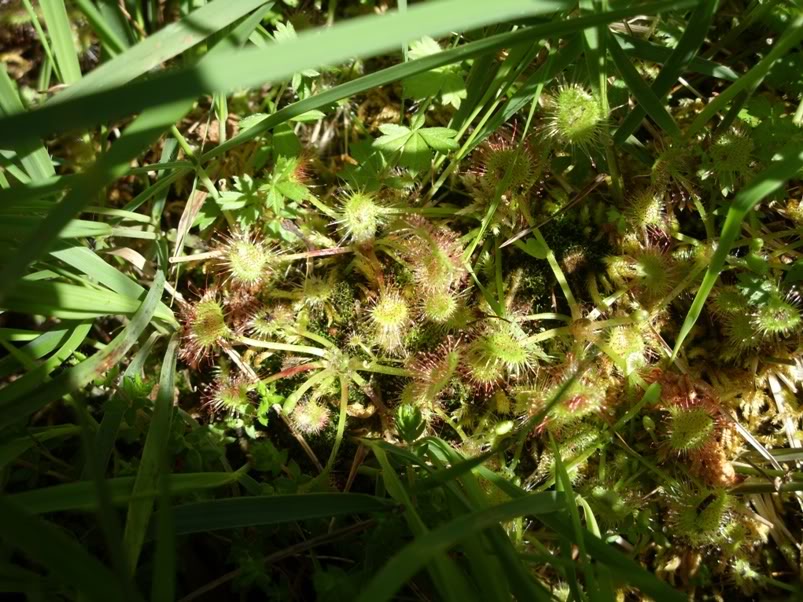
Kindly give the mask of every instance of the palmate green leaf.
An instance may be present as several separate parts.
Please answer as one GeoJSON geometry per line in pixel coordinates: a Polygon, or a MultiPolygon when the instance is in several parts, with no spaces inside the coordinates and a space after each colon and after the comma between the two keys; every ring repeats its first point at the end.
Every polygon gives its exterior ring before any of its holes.
{"type": "MultiPolygon", "coordinates": [[[[418,100],[422,100],[440,94],[443,102],[459,108],[461,101],[467,94],[464,81],[458,65],[453,64],[417,74],[403,80],[404,95],[418,100]]],[[[428,36],[411,43],[407,56],[407,60],[413,60],[443,52],[437,41],[428,36]]]]}
{"type": "Polygon", "coordinates": [[[358,493],[308,493],[304,494],[260,496],[230,498],[179,505],[174,508],[175,526],[178,535],[252,526],[271,525],[304,520],[338,516],[393,511],[398,505],[385,499],[358,493]]]}
{"type": "Polygon", "coordinates": [[[20,550],[30,559],[46,568],[62,587],[75,588],[85,600],[96,602],[108,602],[112,600],[142,600],[140,596],[124,587],[110,570],[98,560],[88,554],[84,546],[65,534],[64,530],[53,525],[37,517],[27,514],[23,509],[3,495],[0,499],[0,536],[10,548],[20,550]]]}
{"type": "Polygon", "coordinates": [[[465,538],[505,521],[521,516],[536,515],[562,510],[562,502],[556,494],[549,492],[532,494],[495,506],[461,516],[442,526],[418,537],[399,552],[380,570],[362,590],[356,602],[379,602],[392,599],[398,590],[438,555],[445,553],[465,538]]]}
{"type": "MultiPolygon", "coordinates": [[[[42,514],[54,512],[71,511],[94,512],[98,507],[95,485],[89,480],[41,488],[10,495],[8,499],[16,503],[29,514],[42,514]]],[[[236,482],[243,473],[239,472],[214,472],[179,474],[168,475],[170,496],[178,496],[197,491],[219,488],[236,482]]],[[[130,502],[151,501],[159,495],[157,487],[148,491],[144,490],[134,493],[134,485],[136,477],[119,477],[105,480],[112,503],[122,505],[130,502]]],[[[77,431],[78,427],[68,425],[77,431]]]]}
{"type": "Polygon", "coordinates": [[[165,279],[161,272],[157,272],[152,287],[139,309],[125,328],[101,351],[77,365],[62,372],[50,382],[43,383],[36,390],[7,399],[0,406],[0,429],[8,426],[36,411],[45,405],[83,387],[92,380],[120,362],[150,322],[157,308],[164,287],[165,279]]]}
{"type": "Polygon", "coordinates": [[[457,150],[459,146],[455,139],[457,132],[453,129],[442,127],[431,127],[427,128],[421,128],[417,132],[427,145],[434,150],[442,153],[446,153],[450,151],[457,150]]]}
{"type": "Polygon", "coordinates": [[[772,164],[755,178],[749,185],[737,194],[728,210],[719,240],[704,277],[677,337],[672,356],[674,360],[700,315],[709,296],[725,264],[728,255],[741,230],[741,224],[748,212],[761,200],[778,189],[788,180],[798,175],[803,167],[803,149],[795,153],[790,153],[772,164]]]}
{"type": "Polygon", "coordinates": [[[443,127],[423,128],[411,128],[394,124],[384,124],[379,127],[383,135],[374,142],[373,147],[392,155],[398,155],[398,164],[419,172],[429,169],[433,156],[433,150],[440,152],[446,152],[458,149],[458,144],[454,139],[457,134],[455,130],[443,127]]]}

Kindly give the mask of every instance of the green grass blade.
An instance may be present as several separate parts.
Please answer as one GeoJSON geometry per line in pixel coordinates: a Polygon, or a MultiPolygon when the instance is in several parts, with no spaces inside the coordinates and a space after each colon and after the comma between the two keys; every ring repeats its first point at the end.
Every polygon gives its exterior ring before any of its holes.
{"type": "MultiPolygon", "coordinates": [[[[672,56],[673,50],[657,44],[631,36],[620,34],[612,34],[617,37],[625,53],[630,57],[665,65],[672,56]]],[[[719,79],[734,81],[740,76],[729,67],[713,61],[695,56],[684,69],[690,72],[697,73],[719,79]]]]}
{"type": "MultiPolygon", "coordinates": [[[[364,441],[372,450],[382,469],[382,480],[388,493],[405,508],[405,519],[414,535],[418,538],[425,536],[429,531],[426,525],[417,511],[406,489],[399,478],[389,460],[385,450],[393,449],[395,455],[397,449],[399,457],[413,456],[413,464],[421,461],[405,450],[386,445],[381,441],[364,441]]],[[[467,578],[461,574],[453,560],[444,554],[435,554],[431,560],[431,566],[428,571],[444,599],[457,602],[477,600],[478,596],[469,587],[467,578]]]]}
{"type": "Polygon", "coordinates": [[[48,441],[73,436],[79,434],[80,429],[77,425],[66,424],[47,428],[31,433],[26,436],[13,439],[0,444],[0,470],[9,463],[24,453],[33,446],[43,444],[48,441]]]}
{"type": "Polygon", "coordinates": [[[143,75],[206,39],[250,12],[258,9],[263,10],[274,3],[263,0],[215,0],[148,37],[124,53],[106,62],[87,75],[80,84],[74,86],[55,96],[50,103],[57,104],[65,100],[121,85],[143,75]]]}
{"type": "Polygon", "coordinates": [[[636,98],[639,107],[643,109],[663,131],[676,140],[680,139],[681,133],[679,128],[661,100],[642,78],[622,49],[616,37],[610,36],[609,48],[613,61],[632,94],[636,98]]]}
{"type": "Polygon", "coordinates": [[[137,312],[120,334],[100,352],[77,365],[62,372],[51,381],[44,384],[32,392],[16,396],[0,405],[0,429],[8,426],[36,411],[48,403],[84,386],[94,378],[104,373],[112,366],[119,363],[147,326],[156,310],[164,287],[165,279],[162,273],[158,271],[151,289],[137,312]]]}
{"type": "Polygon", "coordinates": [[[153,509],[153,497],[139,499],[143,492],[158,490],[161,471],[167,465],[164,457],[167,452],[167,445],[173,412],[176,359],[179,339],[174,336],[168,345],[162,365],[158,391],[133,490],[133,495],[136,499],[129,503],[124,534],[124,544],[130,565],[131,573],[135,571],[147,531],[153,509]]]}
{"type": "MultiPolygon", "coordinates": [[[[25,358],[25,363],[32,362],[45,356],[64,343],[69,336],[72,329],[71,327],[55,329],[43,333],[32,341],[17,351],[25,358]]],[[[4,378],[25,365],[16,357],[16,354],[10,354],[0,360],[0,378],[4,378]]]]}
{"type": "MultiPolygon", "coordinates": [[[[359,56],[371,56],[397,47],[402,40],[475,27],[517,16],[543,14],[566,7],[566,3],[555,0],[533,3],[520,0],[505,0],[496,4],[493,11],[487,11],[487,4],[481,0],[448,0],[418,5],[403,14],[392,14],[353,19],[322,31],[302,32],[295,40],[271,45],[264,50],[254,49],[225,54],[195,66],[167,73],[121,87],[49,104],[29,112],[0,120],[0,144],[101,123],[138,111],[157,102],[163,103],[189,99],[211,92],[223,92],[261,85],[266,82],[282,80],[304,69],[333,64],[359,56]]],[[[587,27],[606,23],[639,14],[652,14],[695,4],[695,0],[663,0],[633,7],[526,28],[507,38],[511,44],[580,31],[587,27]]],[[[404,64],[412,67],[407,71],[395,71],[396,77],[410,75],[423,70],[465,58],[467,52],[481,53],[500,46],[499,38],[491,37],[462,52],[460,47],[404,64]]]]}
{"type": "MultiPolygon", "coordinates": [[[[504,574],[510,590],[517,600],[552,600],[549,592],[531,573],[521,561],[511,539],[501,526],[497,525],[484,530],[481,536],[472,536],[481,540],[483,549],[490,547],[491,554],[485,553],[480,555],[471,566],[482,564],[488,566],[495,573],[504,574]]],[[[483,488],[473,472],[466,472],[458,480],[445,484],[447,488],[464,507],[467,512],[479,511],[489,506],[491,498],[483,488]]],[[[427,447],[434,464],[441,467],[459,465],[463,460],[462,455],[444,441],[434,437],[427,440],[427,447]]],[[[497,577],[493,577],[496,581],[502,581],[497,577]]],[[[461,546],[466,546],[467,539],[461,546]]],[[[505,599],[511,597],[506,594],[505,599]]]]}
{"type": "MultiPolygon", "coordinates": [[[[39,141],[28,141],[13,145],[27,174],[33,182],[42,181],[55,175],[53,165],[47,151],[39,141]]],[[[23,112],[24,108],[14,84],[8,75],[4,64],[0,70],[0,115],[8,115],[23,112]]]]}
{"type": "Polygon", "coordinates": [[[261,496],[230,498],[186,504],[175,507],[175,528],[178,535],[225,529],[277,524],[303,520],[355,514],[392,511],[398,506],[394,503],[385,499],[357,493],[309,493],[305,494],[261,496]]]}
{"type": "MultiPolygon", "coordinates": [[[[98,507],[94,484],[88,480],[56,485],[32,490],[10,495],[9,499],[24,508],[27,513],[36,514],[70,511],[95,512],[98,507]]],[[[170,496],[179,496],[198,491],[220,488],[235,482],[239,479],[241,472],[207,472],[169,475],[170,496]]],[[[106,483],[112,503],[119,505],[142,501],[151,501],[160,494],[157,488],[134,492],[135,476],[106,479],[106,483]]]]}
{"type": "Polygon", "coordinates": [[[777,190],[788,180],[799,175],[803,165],[803,149],[797,154],[791,154],[772,164],[755,178],[748,186],[738,193],[728,211],[716,249],[709,263],[706,273],[689,310],[676,340],[672,356],[676,357],[685,340],[699,317],[725,263],[727,257],[740,232],[742,222],[749,211],[763,198],[777,190]]]}
{"type": "Polygon", "coordinates": [[[473,141],[462,155],[472,150],[517,113],[532,102],[532,100],[539,90],[572,64],[583,50],[583,41],[580,36],[573,36],[549,61],[540,67],[529,77],[522,84],[510,97],[500,109],[486,122],[475,136],[473,141]]]}
{"type": "Polygon", "coordinates": [[[77,7],[84,15],[103,46],[113,56],[122,53],[129,45],[120,37],[115,29],[92,2],[89,0],[74,0],[77,7]]]}
{"type": "MultiPolygon", "coordinates": [[[[141,300],[146,294],[145,289],[132,279],[104,261],[89,248],[81,246],[74,246],[52,251],[51,255],[83,273],[122,296],[136,300],[141,300]]],[[[160,302],[156,316],[174,326],[178,326],[171,310],[165,304],[160,302]]]]}
{"type": "MultiPolygon", "coordinates": [[[[605,565],[622,582],[636,587],[653,599],[670,602],[682,602],[688,598],[682,593],[677,591],[647,571],[638,563],[584,529],[583,531],[586,549],[589,556],[597,562],[605,565]]],[[[573,541],[574,528],[560,513],[538,514],[537,520],[564,538],[573,541]]],[[[478,472],[511,497],[518,499],[530,495],[506,479],[481,466],[478,472]]]]}
{"type": "Polygon", "coordinates": [[[144,362],[148,357],[154,344],[159,337],[158,333],[152,333],[146,342],[137,352],[124,372],[121,385],[115,395],[104,404],[102,420],[95,435],[94,446],[94,452],[99,472],[105,473],[113,450],[115,441],[126,410],[134,400],[130,399],[127,394],[123,392],[128,381],[132,381],[136,378],[142,376],[144,362]]]}
{"type": "Polygon", "coordinates": [[[420,536],[394,556],[371,580],[360,593],[357,602],[379,602],[392,599],[401,587],[437,555],[445,553],[466,537],[480,532],[501,522],[527,515],[539,515],[560,510],[563,504],[554,493],[545,492],[529,495],[486,509],[464,515],[445,525],[420,536]]]}
{"type": "MultiPolygon", "coordinates": [[[[23,278],[1,304],[4,309],[32,314],[57,317],[64,319],[84,320],[109,315],[132,315],[140,308],[141,302],[137,298],[98,288],[93,288],[60,282],[39,280],[34,282],[23,278]]],[[[173,321],[172,312],[160,303],[155,314],[161,320],[173,321]]]]}
{"type": "Polygon", "coordinates": [[[173,508],[170,501],[170,496],[172,492],[171,482],[167,471],[163,471],[159,480],[159,490],[158,507],[156,521],[156,540],[153,567],[153,574],[150,601],[155,602],[174,602],[176,585],[176,558],[177,552],[173,508]]]}
{"type": "Polygon", "coordinates": [[[43,255],[67,223],[86,205],[92,200],[100,189],[127,171],[129,161],[138,156],[154,142],[164,130],[184,115],[191,105],[186,102],[181,102],[161,106],[157,108],[147,110],[131,123],[117,142],[78,180],[73,188],[57,206],[42,221],[37,228],[22,241],[19,248],[0,273],[0,303],[7,292],[25,272],[31,262],[43,255]]]}
{"type": "Polygon", "coordinates": [[[73,84],[81,79],[81,74],[77,51],[74,43],[73,34],[66,8],[63,0],[40,0],[40,5],[50,38],[52,51],[59,73],[64,84],[73,84]]]}
{"type": "MultiPolygon", "coordinates": [[[[718,0],[703,0],[692,13],[688,21],[682,36],[677,45],[672,51],[652,85],[651,90],[657,98],[663,99],[677,80],[693,61],[708,32],[718,4],[718,0]]],[[[620,144],[627,140],[637,129],[645,115],[650,113],[641,104],[632,110],[614,135],[614,143],[620,144]]],[[[610,44],[612,45],[621,40],[615,39],[610,44]]]]}
{"type": "MultiPolygon", "coordinates": [[[[596,585],[593,572],[590,568],[586,551],[583,530],[580,520],[576,502],[576,497],[572,487],[571,481],[562,459],[560,450],[556,442],[550,437],[555,459],[555,471],[556,491],[563,493],[564,506],[565,512],[569,519],[573,533],[573,537],[561,540],[561,548],[564,558],[569,561],[572,559],[572,548],[575,544],[578,549],[579,566],[586,578],[586,589],[593,593],[596,589],[596,585]]],[[[582,599],[578,586],[578,581],[573,566],[567,577],[575,598],[579,600],[582,599]]]]}
{"type": "Polygon", "coordinates": [[[768,54],[745,74],[714,98],[696,117],[686,132],[686,138],[689,139],[700,131],[718,112],[722,110],[739,94],[758,84],[767,74],[776,61],[793,49],[799,46],[803,38],[803,16],[798,16],[774,45],[768,54]]]}
{"type": "Polygon", "coordinates": [[[64,586],[75,588],[85,600],[96,602],[107,602],[114,600],[141,599],[132,592],[126,591],[108,568],[86,552],[83,545],[66,535],[64,531],[37,517],[31,516],[20,507],[5,497],[0,497],[0,536],[8,545],[20,550],[29,558],[42,565],[64,586]]]}
{"type": "Polygon", "coordinates": [[[0,390],[0,406],[22,397],[35,390],[44,382],[49,381],[49,376],[53,371],[62,366],[85,340],[91,328],[91,321],[77,324],[58,351],[45,361],[36,366],[28,366],[29,371],[21,377],[10,382],[0,390]]]}
{"type": "MultiPolygon", "coordinates": [[[[588,27],[626,18],[640,13],[637,9],[621,9],[606,13],[525,28],[511,33],[502,33],[418,59],[389,67],[379,72],[364,76],[288,106],[266,117],[232,139],[204,154],[201,159],[207,161],[265,133],[276,126],[308,111],[320,108],[370,89],[397,81],[413,75],[452,63],[483,55],[501,48],[556,36],[574,34],[588,27]]],[[[548,81],[558,72],[570,64],[582,49],[581,39],[574,39],[560,54],[553,67],[543,71],[539,69],[517,92],[499,113],[500,117],[494,117],[483,130],[483,134],[475,139],[479,141],[529,102],[534,91],[540,83],[548,81]]],[[[676,7],[677,1],[640,5],[640,11],[659,12],[676,7]]]]}

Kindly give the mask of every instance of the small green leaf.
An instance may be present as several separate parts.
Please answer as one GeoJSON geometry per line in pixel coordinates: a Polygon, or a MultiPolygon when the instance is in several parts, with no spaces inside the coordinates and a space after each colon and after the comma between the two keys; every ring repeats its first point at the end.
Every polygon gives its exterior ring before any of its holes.
{"type": "Polygon", "coordinates": [[[455,138],[458,132],[452,129],[443,127],[432,127],[430,128],[423,128],[417,131],[429,147],[439,152],[445,153],[460,148],[455,138]]]}
{"type": "Polygon", "coordinates": [[[391,153],[401,151],[405,146],[412,136],[411,130],[406,127],[393,124],[383,124],[379,128],[383,135],[374,142],[373,146],[383,151],[391,153]]]}

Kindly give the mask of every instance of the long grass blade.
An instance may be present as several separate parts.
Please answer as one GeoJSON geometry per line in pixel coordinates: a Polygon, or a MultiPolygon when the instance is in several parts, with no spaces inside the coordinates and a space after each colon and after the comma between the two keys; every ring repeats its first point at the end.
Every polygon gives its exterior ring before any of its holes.
{"type": "Polygon", "coordinates": [[[81,79],[81,72],[77,52],[73,38],[73,33],[67,13],[64,0],[41,0],[39,2],[51,42],[51,47],[58,70],[64,84],[73,84],[81,79]]]}
{"type": "MultiPolygon", "coordinates": [[[[0,120],[0,144],[27,139],[41,135],[104,123],[153,105],[156,98],[162,103],[193,99],[204,94],[257,86],[269,81],[279,81],[307,68],[336,64],[357,56],[371,56],[397,47],[402,40],[470,28],[519,16],[543,14],[566,8],[567,4],[556,0],[533,3],[520,0],[505,0],[496,4],[493,11],[488,11],[486,3],[481,0],[449,0],[414,6],[405,13],[353,19],[323,31],[304,32],[293,40],[270,46],[264,50],[255,49],[226,54],[198,65],[155,76],[148,80],[47,105],[29,112],[0,120]]],[[[696,4],[694,0],[662,0],[633,7],[525,28],[506,38],[493,37],[403,64],[407,69],[377,76],[375,82],[392,81],[421,71],[480,54],[503,45],[561,35],[640,14],[652,14],[696,4]]]]}
{"type": "Polygon", "coordinates": [[[129,323],[103,350],[77,365],[62,372],[51,381],[42,385],[32,392],[25,392],[6,401],[0,406],[0,429],[5,428],[39,409],[48,403],[84,386],[94,378],[120,362],[147,326],[157,308],[165,282],[164,275],[158,271],[151,289],[141,306],[129,323]]]}
{"type": "Polygon", "coordinates": [[[4,497],[0,497],[0,536],[9,545],[24,552],[28,557],[43,565],[62,585],[76,589],[84,599],[96,602],[107,602],[111,600],[139,599],[134,592],[126,591],[108,568],[95,558],[89,555],[83,546],[64,533],[64,531],[41,519],[28,514],[21,507],[4,497]]]}
{"type": "Polygon", "coordinates": [[[796,154],[790,154],[772,165],[754,179],[747,187],[737,194],[728,211],[716,249],[710,261],[702,282],[683,323],[675,343],[672,358],[676,357],[682,346],[700,315],[725,263],[727,257],[740,232],[742,222],[749,211],[761,200],[778,189],[788,180],[798,175],[803,167],[803,149],[796,154]]]}
{"type": "Polygon", "coordinates": [[[722,110],[738,95],[761,81],[777,61],[794,48],[798,47],[803,39],[803,16],[798,16],[788,27],[781,37],[773,46],[769,53],[745,74],[714,98],[696,117],[685,133],[687,139],[689,139],[700,131],[718,112],[722,110]]]}
{"type": "MultiPolygon", "coordinates": [[[[658,99],[663,99],[680,76],[696,60],[696,55],[708,32],[718,4],[718,0],[703,0],[692,13],[681,38],[676,46],[671,52],[652,85],[651,90],[658,99]]],[[[646,107],[640,104],[632,110],[614,135],[614,143],[620,144],[627,140],[631,134],[635,132],[645,115],[649,113],[646,107]]],[[[616,40],[611,43],[620,42],[618,48],[622,48],[621,40],[616,40]]]]}
{"type": "Polygon", "coordinates": [[[253,526],[278,524],[295,521],[365,513],[386,512],[397,508],[396,504],[388,500],[363,494],[351,493],[308,493],[300,494],[230,498],[186,504],[174,507],[176,533],[180,535],[193,533],[253,526]]]}
{"type": "Polygon", "coordinates": [[[106,62],[87,75],[80,84],[74,86],[55,96],[51,103],[56,104],[88,94],[115,87],[133,80],[159,66],[218,32],[245,15],[257,9],[264,10],[274,3],[263,0],[215,0],[194,11],[182,19],[167,26],[155,34],[148,37],[124,53],[106,62]]]}
{"type": "Polygon", "coordinates": [[[402,586],[436,556],[446,552],[465,538],[497,524],[520,516],[541,514],[559,511],[562,507],[562,501],[553,493],[539,493],[528,495],[496,506],[462,516],[441,527],[420,536],[394,556],[371,580],[357,598],[357,602],[379,602],[391,599],[402,586]]]}
{"type": "Polygon", "coordinates": [[[168,345],[162,365],[158,392],[154,404],[154,408],[133,489],[134,500],[129,503],[123,540],[132,574],[135,571],[147,531],[153,509],[154,501],[152,497],[141,498],[143,492],[158,490],[160,481],[161,471],[166,466],[165,457],[173,412],[176,359],[179,339],[174,336],[168,345]]]}
{"type": "MultiPolygon", "coordinates": [[[[15,144],[14,148],[27,174],[33,182],[43,181],[55,175],[52,162],[45,148],[40,142],[32,140],[15,144]]],[[[5,65],[0,70],[0,115],[10,115],[23,112],[24,108],[16,89],[6,70],[5,65]]]]}
{"type": "MultiPolygon", "coordinates": [[[[98,508],[93,483],[86,481],[56,485],[13,494],[7,497],[32,514],[41,514],[70,511],[93,512],[98,508]]],[[[219,488],[235,482],[241,477],[241,472],[206,472],[168,475],[171,496],[179,496],[194,492],[219,488]]],[[[158,489],[134,491],[136,477],[118,477],[105,480],[113,503],[118,505],[151,500],[158,496],[158,489]]]]}
{"type": "Polygon", "coordinates": [[[611,38],[609,46],[610,52],[617,69],[641,108],[650,116],[661,129],[674,139],[679,140],[681,136],[680,130],[676,123],[665,107],[663,102],[641,77],[636,69],[625,54],[615,37],[609,36],[611,38]]]}

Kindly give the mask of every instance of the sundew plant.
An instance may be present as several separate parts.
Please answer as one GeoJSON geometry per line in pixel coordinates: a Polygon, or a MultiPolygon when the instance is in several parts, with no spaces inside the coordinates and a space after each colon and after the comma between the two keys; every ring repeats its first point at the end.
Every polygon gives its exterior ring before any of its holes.
{"type": "Polygon", "coordinates": [[[0,3],[0,309],[0,590],[30,601],[351,600],[509,601],[514,600],[784,600],[802,597],[803,469],[803,300],[803,6],[799,0],[327,0],[12,0],[0,3]]]}

